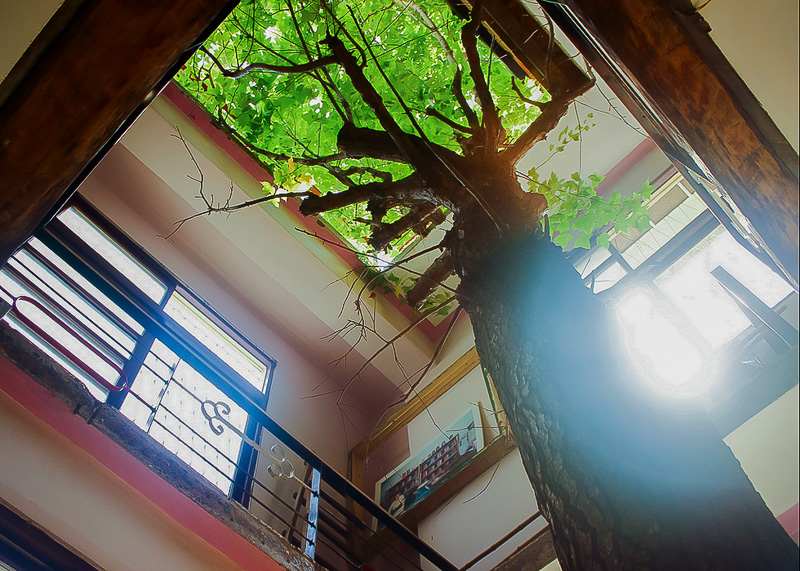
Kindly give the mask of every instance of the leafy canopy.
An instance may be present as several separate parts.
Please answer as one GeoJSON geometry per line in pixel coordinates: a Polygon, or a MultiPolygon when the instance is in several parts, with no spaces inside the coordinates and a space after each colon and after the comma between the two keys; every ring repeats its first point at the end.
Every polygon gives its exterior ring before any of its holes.
{"type": "MultiPolygon", "coordinates": [[[[337,155],[337,135],[346,120],[365,128],[382,129],[374,113],[364,102],[341,66],[329,65],[309,73],[277,73],[256,69],[259,64],[293,66],[327,56],[326,36],[337,36],[366,65],[361,69],[405,132],[416,132],[392,87],[396,89],[430,141],[458,152],[459,146],[453,129],[427,110],[433,110],[464,125],[468,123],[451,87],[458,68],[469,68],[459,38],[464,22],[444,1],[366,0],[358,3],[318,0],[288,2],[284,0],[251,0],[242,2],[177,76],[179,84],[222,123],[230,127],[271,169],[277,186],[289,191],[340,192],[351,183],[362,184],[388,176],[397,181],[412,172],[408,164],[371,158],[330,160],[326,165],[310,165],[308,159],[337,155]],[[253,70],[240,77],[229,77],[231,71],[253,70]]],[[[532,79],[516,80],[512,91],[512,72],[480,41],[478,45],[483,71],[507,133],[513,139],[540,114],[538,107],[522,99],[545,101],[548,97],[532,79]]],[[[322,213],[326,221],[360,251],[367,251],[368,226],[352,223],[367,218],[364,202],[322,213]]],[[[469,73],[461,74],[462,89],[471,107],[480,115],[469,73]]],[[[391,257],[415,236],[411,229],[385,248],[391,257]]],[[[383,221],[392,222],[406,213],[403,207],[392,208],[383,221]]]]}

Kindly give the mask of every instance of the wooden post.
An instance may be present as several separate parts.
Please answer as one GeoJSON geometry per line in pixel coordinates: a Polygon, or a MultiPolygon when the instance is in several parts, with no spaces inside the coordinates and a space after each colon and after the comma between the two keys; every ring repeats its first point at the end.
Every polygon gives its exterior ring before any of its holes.
{"type": "Polygon", "coordinates": [[[83,170],[132,114],[150,97],[166,76],[217,20],[228,13],[236,3],[229,0],[144,0],[133,2],[122,0],[85,0],[76,8],[74,2],[68,2],[69,18],[46,47],[38,44],[35,64],[25,57],[24,77],[14,74],[16,84],[0,108],[0,263],[4,263],[27,239],[83,170]]]}
{"type": "Polygon", "coordinates": [[[542,2],[542,6],[560,25],[665,152],[724,189],[758,233],[772,256],[794,281],[798,282],[798,161],[796,153],[787,151],[788,144],[741,80],[726,67],[727,62],[705,32],[697,32],[703,20],[697,13],[681,14],[670,5],[680,0],[565,0],[564,5],[542,2]]]}

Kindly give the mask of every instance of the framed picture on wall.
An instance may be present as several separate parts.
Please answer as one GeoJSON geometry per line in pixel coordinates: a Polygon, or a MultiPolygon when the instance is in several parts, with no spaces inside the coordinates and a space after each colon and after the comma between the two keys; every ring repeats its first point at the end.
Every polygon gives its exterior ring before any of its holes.
{"type": "Polygon", "coordinates": [[[484,445],[483,432],[478,405],[470,408],[454,423],[405,461],[376,483],[376,501],[393,516],[398,517],[421,501],[429,494],[444,483],[482,449],[484,445]]]}

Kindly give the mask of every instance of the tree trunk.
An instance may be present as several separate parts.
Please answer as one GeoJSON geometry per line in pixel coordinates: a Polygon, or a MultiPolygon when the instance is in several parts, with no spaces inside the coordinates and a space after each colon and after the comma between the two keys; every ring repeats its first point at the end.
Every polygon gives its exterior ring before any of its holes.
{"type": "Polygon", "coordinates": [[[542,511],[550,523],[559,561],[564,570],[682,569],[798,569],[798,547],[779,525],[699,406],[656,400],[620,357],[609,311],[596,301],[559,250],[540,236],[526,236],[497,241],[494,246],[466,235],[453,254],[462,279],[458,296],[471,317],[481,362],[491,373],[521,452],[524,465],[542,511]]]}

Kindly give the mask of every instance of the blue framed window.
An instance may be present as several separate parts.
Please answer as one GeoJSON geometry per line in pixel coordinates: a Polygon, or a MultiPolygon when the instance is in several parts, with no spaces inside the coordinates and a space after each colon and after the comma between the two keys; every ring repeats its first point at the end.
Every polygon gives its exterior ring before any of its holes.
{"type": "Polygon", "coordinates": [[[202,414],[203,401],[224,402],[230,407],[229,422],[249,438],[258,442],[261,429],[243,410],[224,395],[225,388],[233,387],[262,409],[266,407],[275,361],[246,339],[156,261],[79,197],[9,259],[0,276],[0,297],[11,304],[17,299],[18,311],[8,315],[9,322],[82,381],[96,399],[117,408],[141,428],[235,500],[248,505],[255,455],[253,449],[231,429],[217,435],[202,414]]]}

